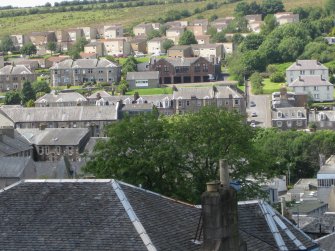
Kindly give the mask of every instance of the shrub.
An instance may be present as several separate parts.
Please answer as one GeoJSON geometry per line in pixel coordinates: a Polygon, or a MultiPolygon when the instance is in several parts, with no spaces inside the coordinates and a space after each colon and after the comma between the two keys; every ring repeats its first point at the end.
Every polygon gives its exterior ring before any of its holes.
{"type": "Polygon", "coordinates": [[[283,74],[279,72],[275,72],[271,74],[270,77],[271,82],[278,83],[285,82],[285,78],[283,74]]]}

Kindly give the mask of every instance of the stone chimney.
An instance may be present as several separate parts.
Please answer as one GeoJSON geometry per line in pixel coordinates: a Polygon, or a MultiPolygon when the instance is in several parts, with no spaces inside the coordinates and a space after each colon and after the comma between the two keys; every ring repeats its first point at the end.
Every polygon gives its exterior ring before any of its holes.
{"type": "Polygon", "coordinates": [[[283,88],[280,88],[280,99],[283,100],[287,100],[288,99],[287,94],[287,89],[285,87],[281,87],[283,88]]]}
{"type": "Polygon", "coordinates": [[[202,208],[204,241],[203,248],[204,251],[237,251],[246,250],[246,246],[241,243],[239,238],[237,194],[235,190],[229,186],[229,172],[228,167],[225,161],[221,160],[220,163],[220,181],[215,181],[207,183],[207,191],[202,194],[202,208]]]}

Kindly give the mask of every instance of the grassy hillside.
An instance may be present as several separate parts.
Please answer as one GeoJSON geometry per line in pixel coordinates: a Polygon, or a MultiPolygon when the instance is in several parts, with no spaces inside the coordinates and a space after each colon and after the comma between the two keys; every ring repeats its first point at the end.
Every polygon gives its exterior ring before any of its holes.
{"type": "MultiPolygon", "coordinates": [[[[118,9],[113,9],[86,11],[64,12],[49,14],[41,14],[4,18],[0,18],[0,37],[6,34],[14,34],[27,33],[33,31],[44,31],[83,26],[96,26],[105,23],[120,23],[128,27],[129,27],[144,21],[150,21],[163,16],[170,10],[187,10],[191,12],[197,8],[203,8],[208,2],[216,2],[216,0],[210,0],[203,2],[193,2],[169,4],[156,5],[140,7],[134,7],[118,9]]],[[[237,3],[226,4],[217,9],[203,12],[190,17],[189,19],[193,19],[200,15],[207,18],[214,14],[218,15],[220,17],[231,16],[237,3]]],[[[323,6],[325,0],[283,0],[286,10],[289,10],[296,7],[317,6],[323,6]]],[[[248,2],[252,2],[254,0],[247,0],[248,2]]],[[[256,2],[261,2],[261,0],[256,0],[256,2]]]]}

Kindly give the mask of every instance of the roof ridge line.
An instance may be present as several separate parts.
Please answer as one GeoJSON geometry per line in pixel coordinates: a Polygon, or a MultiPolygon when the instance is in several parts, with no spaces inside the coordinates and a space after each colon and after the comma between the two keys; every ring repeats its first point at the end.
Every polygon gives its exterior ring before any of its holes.
{"type": "Polygon", "coordinates": [[[21,181],[18,181],[12,184],[1,189],[0,188],[0,193],[4,192],[9,189],[10,189],[15,186],[20,185],[18,184],[24,183],[24,180],[19,180],[21,181]]]}
{"type": "Polygon", "coordinates": [[[197,207],[196,205],[192,204],[169,197],[162,195],[156,192],[139,187],[136,186],[128,183],[123,182],[118,180],[117,182],[130,187],[143,191],[147,193],[152,194],[158,196],[162,198],[168,199],[168,200],[172,201],[189,206],[196,207],[197,207]]]}
{"type": "Polygon", "coordinates": [[[149,251],[157,251],[156,247],[155,247],[146,231],[144,227],[141,223],[127,198],[122,189],[116,180],[112,179],[111,183],[113,188],[124,208],[129,218],[133,225],[143,242],[143,243],[149,251]]]}
{"type": "Polygon", "coordinates": [[[299,249],[306,249],[306,248],[298,239],[288,228],[284,223],[278,216],[270,206],[267,205],[269,204],[265,204],[265,207],[266,205],[268,211],[274,220],[285,233],[294,243],[299,249]]]}
{"type": "Polygon", "coordinates": [[[287,251],[288,249],[281,235],[280,234],[278,229],[274,221],[274,220],[268,211],[268,209],[263,201],[259,201],[258,203],[261,210],[268,225],[268,226],[279,249],[279,250],[283,251],[287,251]]]}

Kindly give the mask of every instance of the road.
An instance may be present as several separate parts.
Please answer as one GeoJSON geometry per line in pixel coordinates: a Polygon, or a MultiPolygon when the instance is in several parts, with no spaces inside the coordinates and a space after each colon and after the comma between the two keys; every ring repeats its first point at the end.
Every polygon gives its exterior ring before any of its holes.
{"type": "MultiPolygon", "coordinates": [[[[247,91],[249,95],[249,100],[247,109],[248,117],[248,121],[250,121],[254,120],[256,125],[256,126],[263,127],[267,127],[265,128],[271,127],[271,109],[270,104],[271,96],[269,95],[255,95],[251,94],[250,89],[251,88],[247,88],[246,92],[247,91]],[[252,101],[257,105],[253,107],[250,107],[250,101],[252,101]],[[256,117],[251,117],[251,115],[254,111],[257,115],[256,117]]],[[[250,87],[250,82],[249,85],[250,87]]]]}

